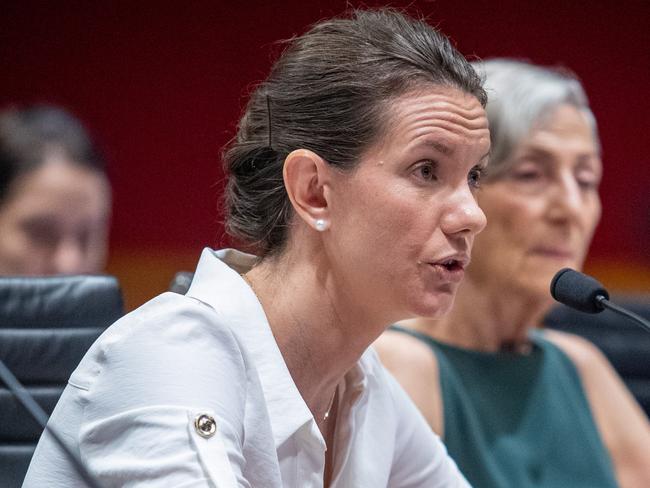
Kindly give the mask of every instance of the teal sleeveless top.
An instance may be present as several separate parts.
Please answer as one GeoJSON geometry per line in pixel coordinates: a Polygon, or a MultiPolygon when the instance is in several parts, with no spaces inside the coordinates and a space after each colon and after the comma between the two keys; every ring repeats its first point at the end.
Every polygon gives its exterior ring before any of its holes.
{"type": "Polygon", "coordinates": [[[530,354],[480,352],[454,347],[417,332],[394,325],[393,329],[413,336],[427,344],[432,350],[438,362],[444,413],[444,441],[450,454],[470,483],[477,488],[596,488],[617,486],[611,461],[598,432],[575,366],[563,352],[537,332],[530,334],[533,348],[530,354]]]}

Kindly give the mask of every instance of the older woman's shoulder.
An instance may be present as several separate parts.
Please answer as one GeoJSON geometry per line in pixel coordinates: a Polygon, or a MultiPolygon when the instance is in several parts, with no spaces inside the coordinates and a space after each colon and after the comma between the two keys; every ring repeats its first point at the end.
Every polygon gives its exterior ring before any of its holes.
{"type": "Polygon", "coordinates": [[[438,367],[436,358],[431,348],[421,340],[411,335],[396,330],[388,329],[373,343],[373,347],[384,366],[395,374],[395,372],[404,370],[411,371],[433,370],[436,374],[438,367]]]}
{"type": "Polygon", "coordinates": [[[544,330],[544,337],[566,354],[575,365],[581,375],[591,373],[594,367],[598,368],[601,367],[611,368],[610,364],[600,349],[588,340],[580,336],[573,334],[557,330],[544,330]]]}
{"type": "Polygon", "coordinates": [[[575,364],[581,380],[595,421],[604,443],[609,452],[614,464],[618,481],[623,486],[650,486],[650,465],[647,461],[647,454],[650,449],[650,424],[644,413],[604,355],[597,347],[584,338],[558,331],[546,331],[545,336],[562,350],[575,364]]]}
{"type": "Polygon", "coordinates": [[[421,340],[408,334],[393,330],[388,330],[374,342],[373,346],[385,368],[392,374],[416,405],[434,431],[439,435],[443,435],[443,419],[438,362],[431,348],[421,340]]]}

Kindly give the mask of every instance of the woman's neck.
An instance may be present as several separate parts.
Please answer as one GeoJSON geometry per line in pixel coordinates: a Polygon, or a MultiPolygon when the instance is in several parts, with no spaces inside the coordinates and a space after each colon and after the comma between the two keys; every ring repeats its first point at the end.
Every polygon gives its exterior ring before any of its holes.
{"type": "Polygon", "coordinates": [[[348,293],[336,286],[327,270],[327,263],[315,263],[311,260],[296,258],[280,257],[264,260],[245,275],[263,307],[276,341],[294,381],[303,398],[317,420],[324,418],[337,386],[345,375],[356,363],[365,350],[384,329],[380,324],[373,328],[371,322],[356,311],[360,308],[350,301],[348,293]]]}
{"type": "Polygon", "coordinates": [[[526,351],[528,346],[528,331],[539,323],[547,307],[547,301],[543,299],[526,297],[512,290],[508,291],[498,287],[479,286],[467,278],[460,287],[452,310],[443,318],[436,320],[422,318],[407,322],[408,325],[444,342],[464,348],[490,352],[505,350],[526,351]]]}

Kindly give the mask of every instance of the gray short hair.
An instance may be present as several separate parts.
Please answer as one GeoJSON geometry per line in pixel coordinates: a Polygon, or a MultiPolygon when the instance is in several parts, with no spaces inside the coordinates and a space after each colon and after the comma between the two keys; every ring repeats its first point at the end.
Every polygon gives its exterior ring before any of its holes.
{"type": "Polygon", "coordinates": [[[564,68],[551,68],[536,66],[527,62],[502,58],[472,63],[478,74],[484,78],[484,86],[488,95],[487,111],[491,137],[491,157],[488,172],[488,181],[502,175],[510,166],[512,152],[522,138],[528,134],[535,124],[539,123],[559,105],[566,104],[572,105],[584,113],[593,130],[596,143],[600,151],[596,121],[581,83],[574,74],[564,68]]]}

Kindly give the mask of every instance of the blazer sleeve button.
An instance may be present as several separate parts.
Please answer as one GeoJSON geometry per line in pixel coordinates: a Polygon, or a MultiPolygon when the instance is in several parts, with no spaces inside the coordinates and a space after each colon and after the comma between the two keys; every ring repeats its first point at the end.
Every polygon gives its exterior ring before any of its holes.
{"type": "Polygon", "coordinates": [[[195,417],[194,424],[195,429],[198,435],[204,438],[210,438],[216,433],[217,427],[215,419],[211,416],[207,414],[200,414],[195,417]]]}

